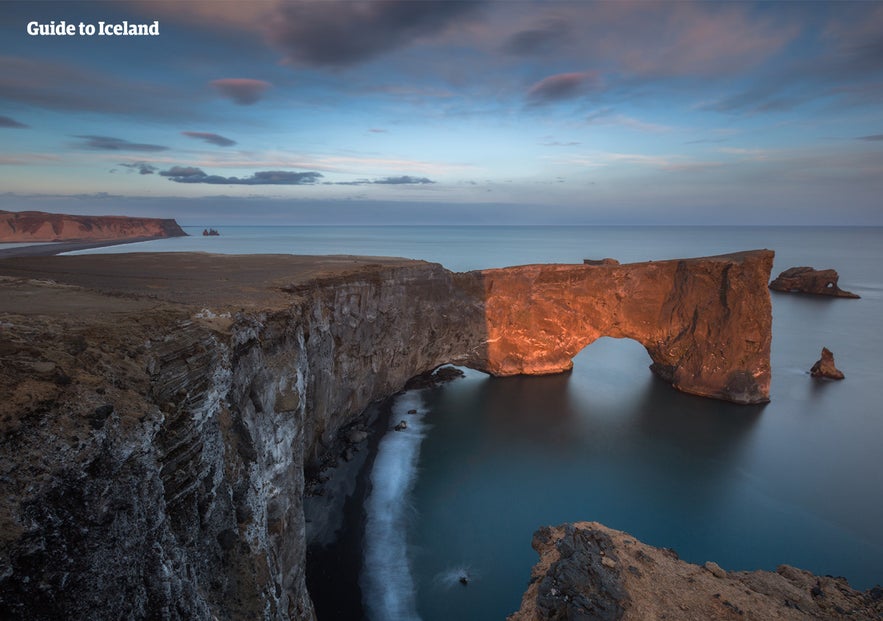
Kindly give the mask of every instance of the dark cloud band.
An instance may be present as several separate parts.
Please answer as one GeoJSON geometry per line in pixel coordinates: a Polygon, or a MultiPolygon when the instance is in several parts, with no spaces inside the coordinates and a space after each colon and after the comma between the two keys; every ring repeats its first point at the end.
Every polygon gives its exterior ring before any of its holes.
{"type": "Polygon", "coordinates": [[[135,143],[123,139],[112,137],[93,135],[76,135],[75,137],[84,141],[79,145],[82,147],[95,150],[118,151],[155,152],[168,150],[168,147],[158,145],[142,143],[135,143]]]}
{"type": "Polygon", "coordinates": [[[215,133],[203,132],[183,131],[182,135],[192,138],[202,140],[208,143],[223,147],[236,145],[236,142],[230,139],[215,133]]]}
{"type": "Polygon", "coordinates": [[[209,175],[199,168],[195,167],[187,167],[175,166],[158,174],[178,183],[228,185],[308,185],[314,183],[324,175],[317,172],[271,171],[257,171],[250,177],[227,177],[216,175],[209,175]]]}

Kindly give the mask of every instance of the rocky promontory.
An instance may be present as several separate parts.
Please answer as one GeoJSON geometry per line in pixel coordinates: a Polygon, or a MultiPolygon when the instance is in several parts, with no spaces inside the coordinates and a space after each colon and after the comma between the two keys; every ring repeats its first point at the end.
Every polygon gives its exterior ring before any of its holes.
{"type": "Polygon", "coordinates": [[[138,238],[158,238],[182,236],[187,235],[173,219],[142,218],[119,216],[93,216],[60,214],[31,211],[16,212],[0,211],[0,243],[17,242],[99,241],[138,238]]]}
{"type": "Polygon", "coordinates": [[[727,571],[710,561],[701,566],[680,561],[675,550],[651,547],[629,535],[591,521],[539,529],[534,535],[533,546],[541,558],[532,571],[530,584],[518,612],[509,617],[509,621],[544,621],[554,619],[582,619],[600,621],[644,621],[652,619],[673,619],[685,621],[766,620],[770,619],[831,621],[838,620],[875,621],[883,618],[883,590],[879,587],[866,592],[855,591],[843,578],[816,575],[784,564],[775,571],[727,571]]]}
{"type": "Polygon", "coordinates": [[[26,619],[311,619],[314,615],[305,584],[304,469],[320,460],[345,426],[356,423],[366,406],[401,389],[413,377],[449,362],[499,374],[556,372],[567,369],[578,350],[602,335],[633,337],[648,348],[655,372],[687,392],[745,403],[768,400],[771,314],[767,287],[772,252],[756,251],[726,256],[632,264],[530,266],[455,274],[436,264],[394,258],[245,256],[174,253],[32,257],[0,261],[0,617],[26,619]]]}

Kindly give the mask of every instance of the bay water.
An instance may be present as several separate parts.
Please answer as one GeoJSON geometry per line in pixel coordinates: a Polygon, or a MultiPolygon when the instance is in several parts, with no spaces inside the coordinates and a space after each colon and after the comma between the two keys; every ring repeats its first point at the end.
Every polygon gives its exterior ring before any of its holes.
{"type": "Polygon", "coordinates": [[[398,397],[420,404],[419,419],[407,436],[383,438],[367,472],[360,531],[341,538],[364,547],[359,583],[338,597],[361,597],[365,616],[374,619],[501,619],[518,608],[537,554],[529,547],[533,531],[543,525],[590,519],[627,532],[649,544],[674,548],[686,560],[699,563],[712,559],[726,569],[773,569],[783,563],[847,579],[862,590],[883,580],[883,228],[721,227],[213,227],[220,237],[200,237],[201,227],[184,227],[193,236],[89,251],[94,252],[184,251],[404,256],[438,262],[455,271],[546,262],[581,263],[584,258],[612,257],[624,262],[703,256],[757,248],[776,250],[773,276],[788,267],[805,265],[839,270],[841,287],[861,295],[861,300],[832,299],[773,292],[772,401],[764,406],[742,406],[681,394],[651,375],[644,347],[630,340],[599,339],[576,356],[572,373],[545,377],[493,378],[468,370],[465,377],[438,388],[398,397]],[[807,372],[825,346],[832,350],[847,379],[837,382],[812,379],[807,372]]]}

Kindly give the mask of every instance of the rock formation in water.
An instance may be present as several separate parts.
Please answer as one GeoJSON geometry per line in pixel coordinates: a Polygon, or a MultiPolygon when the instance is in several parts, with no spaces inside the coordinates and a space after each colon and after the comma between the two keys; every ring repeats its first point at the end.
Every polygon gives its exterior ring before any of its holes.
{"type": "Polygon", "coordinates": [[[771,312],[769,297],[757,293],[766,286],[773,260],[772,251],[755,251],[702,258],[629,264],[575,265],[535,265],[477,272],[475,286],[484,290],[487,345],[480,360],[471,360],[468,365],[498,375],[557,373],[571,368],[573,356],[601,336],[633,339],[644,345],[653,362],[652,371],[684,392],[742,403],[759,403],[769,401],[771,312]]]}
{"type": "Polygon", "coordinates": [[[839,276],[835,269],[817,270],[811,267],[792,267],[780,273],[778,277],[769,284],[770,289],[785,292],[793,292],[858,299],[859,295],[840,289],[838,285],[839,276]]]}
{"type": "Polygon", "coordinates": [[[590,619],[600,621],[644,621],[650,619],[693,619],[705,621],[753,619],[818,620],[831,621],[841,619],[867,621],[883,619],[883,590],[878,587],[867,592],[856,591],[842,578],[820,577],[784,564],[775,571],[726,571],[711,561],[699,566],[681,561],[673,550],[651,547],[622,532],[594,523],[582,522],[537,530],[532,545],[541,557],[532,572],[530,584],[523,598],[520,610],[509,617],[509,621],[542,621],[554,619],[590,619]]]}
{"type": "Polygon", "coordinates": [[[405,260],[341,257],[239,256],[175,253],[38,257],[0,262],[0,617],[31,619],[308,619],[314,616],[304,580],[304,467],[317,462],[369,403],[398,391],[412,377],[451,362],[500,374],[553,372],[567,369],[578,350],[601,335],[634,337],[650,350],[656,372],[685,391],[743,402],[766,401],[769,378],[770,307],[767,283],[773,253],[759,251],[723,257],[626,265],[536,266],[454,274],[437,265],[405,260]]]}
{"type": "Polygon", "coordinates": [[[845,375],[840,370],[836,368],[834,361],[833,353],[823,346],[821,353],[821,357],[811,368],[810,373],[812,377],[819,377],[839,380],[844,379],[845,375]]]}
{"type": "Polygon", "coordinates": [[[157,238],[183,236],[187,235],[173,219],[140,218],[119,216],[91,216],[58,214],[32,211],[20,212],[0,211],[0,242],[40,242],[96,240],[115,240],[137,238],[157,238]]]}

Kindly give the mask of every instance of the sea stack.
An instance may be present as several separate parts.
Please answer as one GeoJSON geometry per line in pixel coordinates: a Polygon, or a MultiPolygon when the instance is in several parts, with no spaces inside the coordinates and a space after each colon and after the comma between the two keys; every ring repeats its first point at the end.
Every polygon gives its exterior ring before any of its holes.
{"type": "Polygon", "coordinates": [[[829,349],[823,346],[821,353],[821,358],[811,367],[810,374],[814,377],[818,377],[839,380],[844,379],[845,375],[835,366],[833,354],[829,349]]]}
{"type": "Polygon", "coordinates": [[[778,277],[770,283],[769,288],[776,291],[787,292],[807,293],[809,294],[858,299],[859,295],[840,289],[838,285],[839,276],[836,270],[832,269],[817,270],[811,267],[792,267],[780,273],[778,277]]]}

